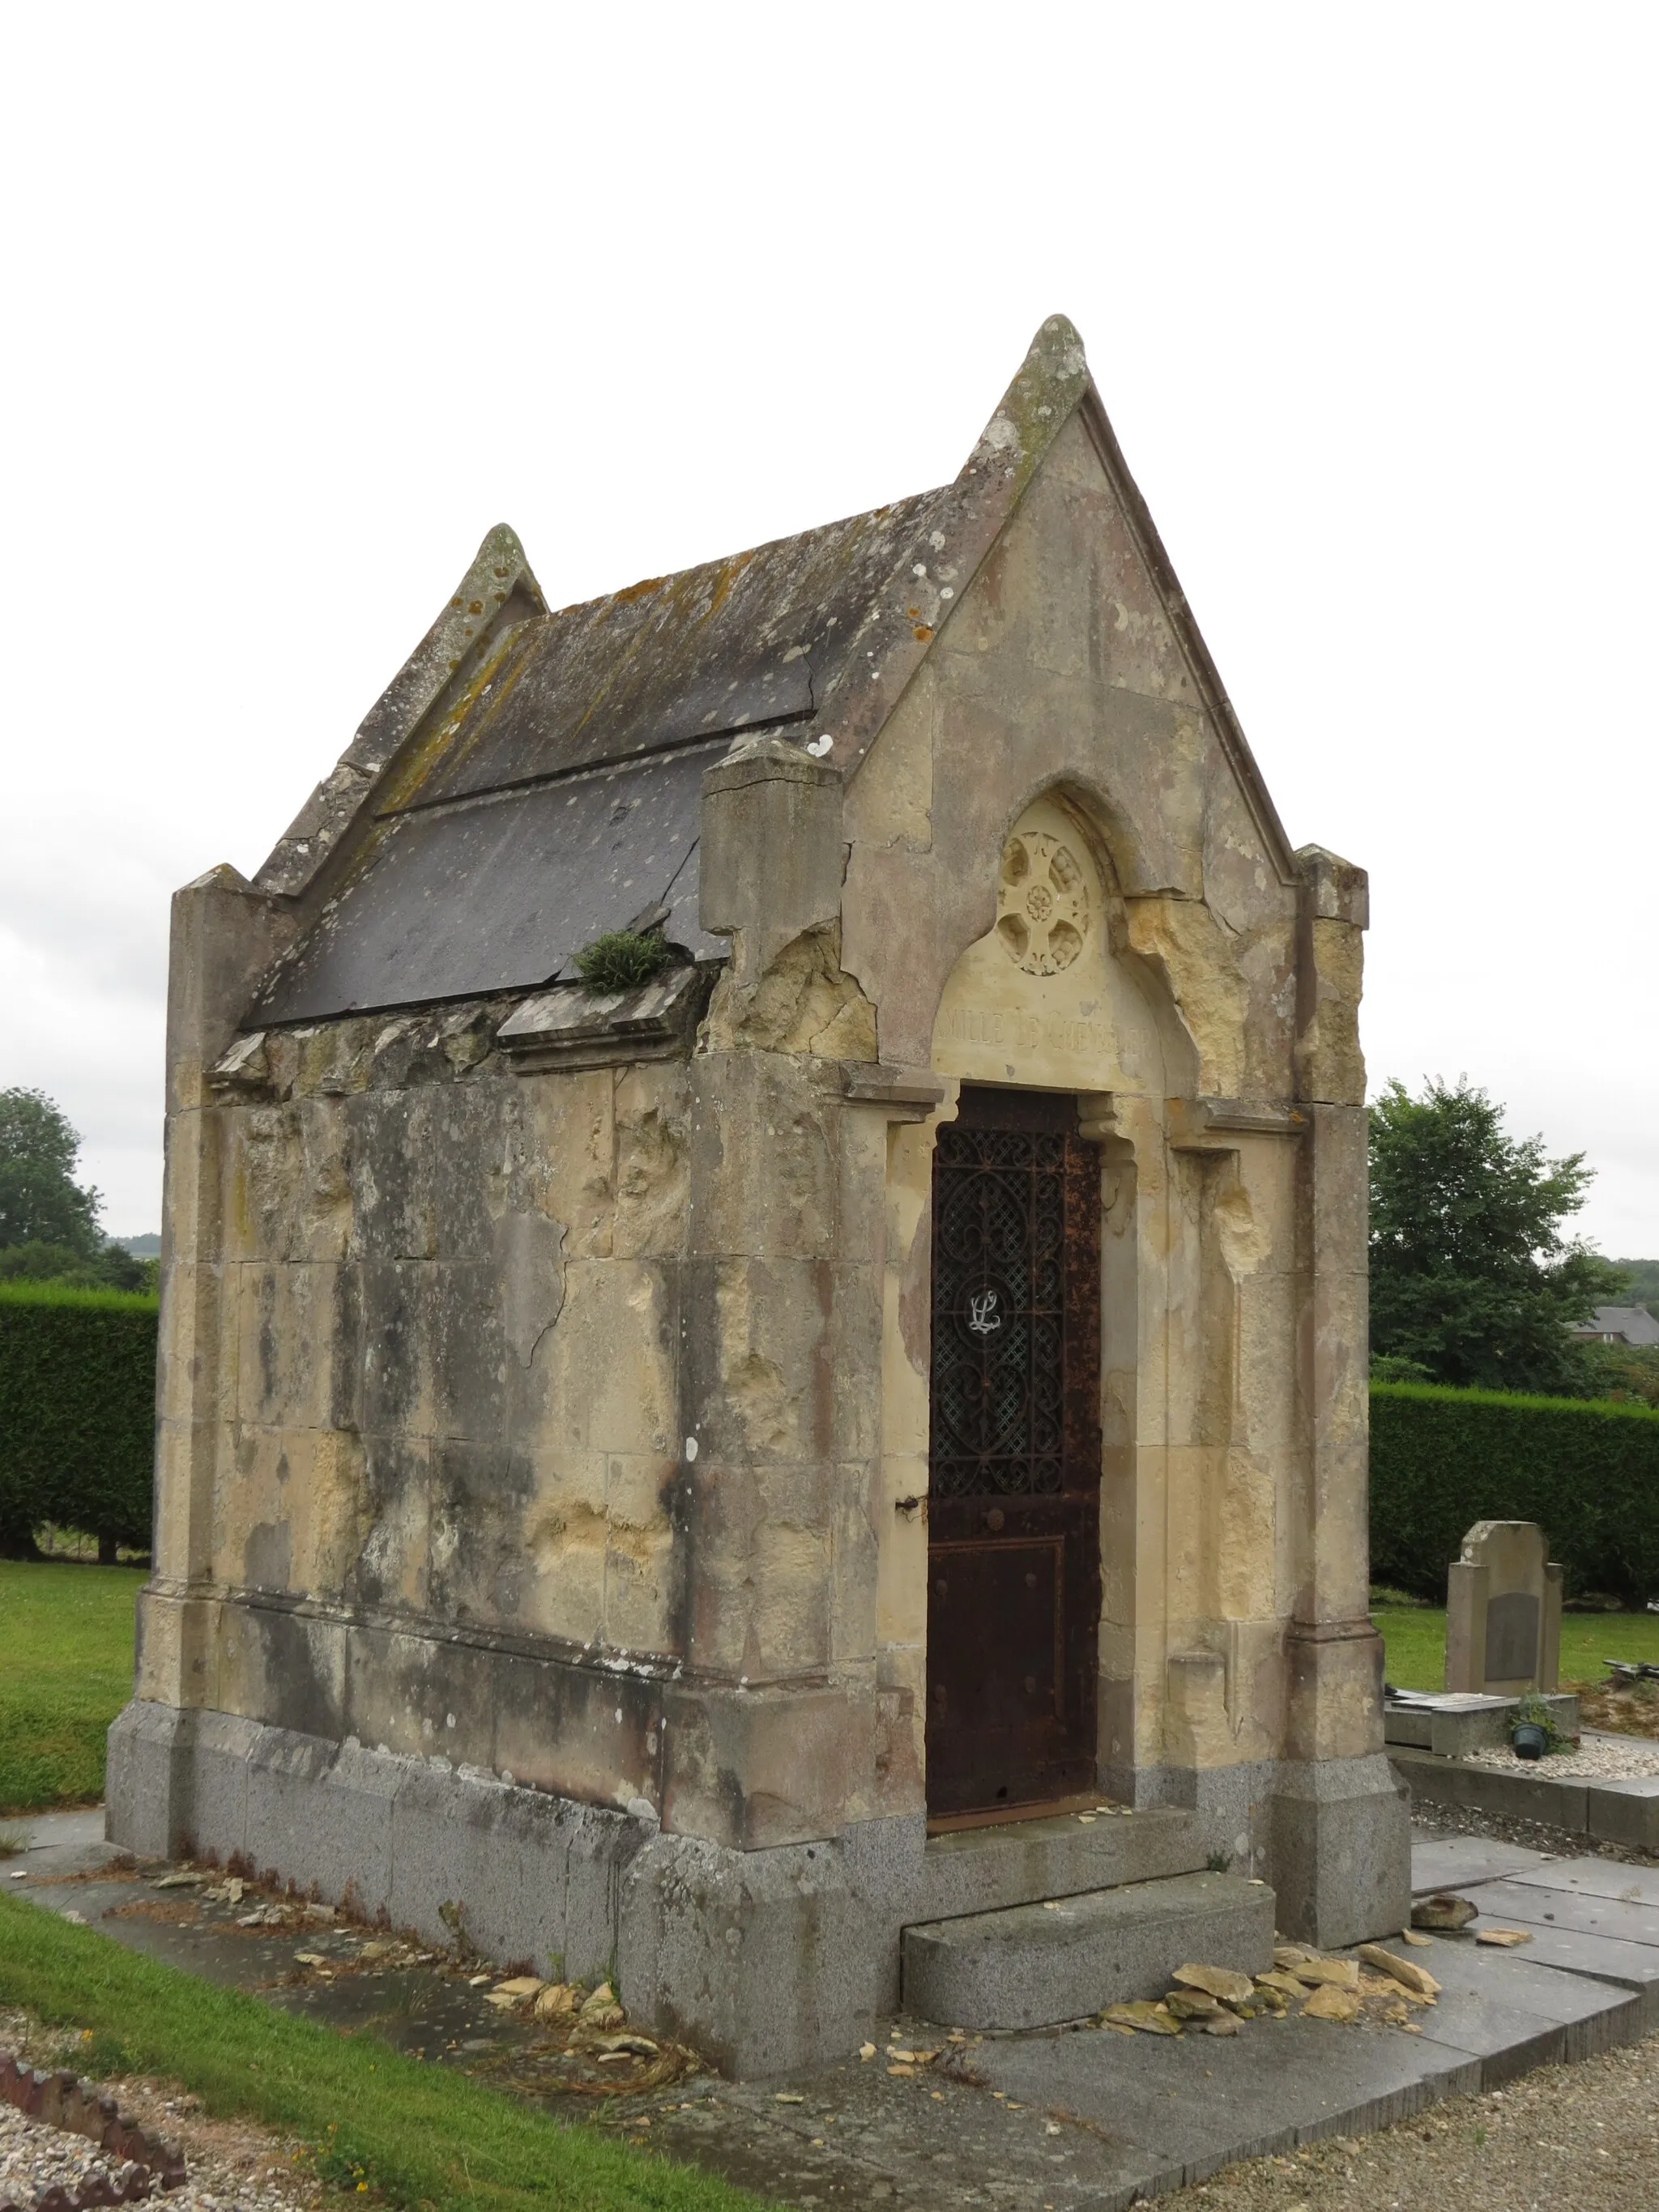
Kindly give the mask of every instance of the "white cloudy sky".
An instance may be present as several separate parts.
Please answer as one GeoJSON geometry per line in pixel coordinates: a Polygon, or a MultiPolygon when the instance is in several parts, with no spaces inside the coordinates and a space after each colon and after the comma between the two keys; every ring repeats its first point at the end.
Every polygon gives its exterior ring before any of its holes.
{"type": "Polygon", "coordinates": [[[1656,594],[1653,10],[1460,0],[1364,4],[834,5],[591,8],[294,0],[280,9],[84,3],[11,15],[1,157],[7,281],[3,592],[9,678],[0,826],[0,1082],[41,1085],[72,1113],[118,1234],[158,1224],[165,918],[169,890],[221,859],[251,872],[440,605],[490,523],[514,524],[550,598],[572,599],[851,511],[952,476],[1045,313],[1068,313],[1291,831],[1368,865],[1375,893],[1365,1035],[1373,1077],[1469,1074],[1558,1150],[1584,1148],[1599,1172],[1586,1227],[1612,1253],[1659,1254],[1659,1023],[1655,1022],[1655,708],[1643,673],[1656,594]]]}

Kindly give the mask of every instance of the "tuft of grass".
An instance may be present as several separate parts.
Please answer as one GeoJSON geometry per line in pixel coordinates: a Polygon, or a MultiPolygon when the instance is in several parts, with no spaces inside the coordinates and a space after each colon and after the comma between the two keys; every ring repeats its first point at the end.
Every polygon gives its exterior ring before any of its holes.
{"type": "Polygon", "coordinates": [[[659,929],[640,933],[625,930],[604,933],[576,954],[574,964],[586,990],[593,995],[637,988],[653,979],[669,964],[673,955],[659,929]]]}
{"type": "Polygon", "coordinates": [[[135,1598],[146,1577],[143,1568],[49,1562],[0,1561],[0,1815],[99,1802],[104,1795],[106,1730],[132,1692],[135,1598]]]}
{"type": "Polygon", "coordinates": [[[26,1901],[0,1893],[0,2002],[24,2008],[49,2026],[70,2025],[87,2033],[76,2066],[94,2074],[133,2073],[179,2080],[214,2118],[246,2117],[302,2141],[313,2169],[404,2212],[762,2212],[760,2201],[711,2176],[603,2136],[586,2124],[568,2124],[454,2069],[409,2058],[369,2034],[349,2036],[161,1964],[26,1901]]]}
{"type": "Polygon", "coordinates": [[[28,1847],[27,1832],[18,1830],[0,1829],[0,1862],[21,1855],[28,1847]]]}

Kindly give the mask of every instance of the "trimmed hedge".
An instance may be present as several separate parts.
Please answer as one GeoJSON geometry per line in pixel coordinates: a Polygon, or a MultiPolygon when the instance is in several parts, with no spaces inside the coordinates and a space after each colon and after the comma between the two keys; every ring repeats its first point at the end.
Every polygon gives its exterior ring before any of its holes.
{"type": "Polygon", "coordinates": [[[14,1281],[0,1285],[0,1551],[26,1549],[33,1528],[48,1521],[137,1547],[151,1543],[158,1302],[144,1294],[14,1281]]]}
{"type": "Polygon", "coordinates": [[[1562,1564],[1567,1592],[1596,1591],[1638,1606],[1659,1595],[1659,1411],[1640,1405],[1523,1395],[1407,1383],[1377,1383],[1370,1391],[1370,1523],[1372,1579],[1444,1603],[1447,1566],[1459,1556],[1462,1535],[1479,1519],[1536,1521],[1548,1537],[1551,1557],[1562,1564]]]}

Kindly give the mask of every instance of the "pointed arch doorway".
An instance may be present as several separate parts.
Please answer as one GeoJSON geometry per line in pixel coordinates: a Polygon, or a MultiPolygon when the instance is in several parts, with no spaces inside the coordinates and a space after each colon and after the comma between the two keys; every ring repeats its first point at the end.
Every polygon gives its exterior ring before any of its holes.
{"type": "Polygon", "coordinates": [[[933,1170],[927,1750],[927,1804],[931,1819],[1030,1809],[1093,1790],[1097,1783],[1096,1686],[1100,1601],[1100,1164],[1097,1147],[1079,1134],[1076,1098],[1062,1093],[963,1086],[956,1120],[939,1127],[933,1170]]]}

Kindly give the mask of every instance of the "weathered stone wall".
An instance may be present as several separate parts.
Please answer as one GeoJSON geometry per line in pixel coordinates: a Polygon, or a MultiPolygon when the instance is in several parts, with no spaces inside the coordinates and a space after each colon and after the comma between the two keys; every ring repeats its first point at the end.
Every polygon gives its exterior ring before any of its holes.
{"type": "MultiPolygon", "coordinates": [[[[844,961],[878,1008],[880,1058],[960,1079],[1072,1091],[1103,1153],[1104,1437],[1100,1715],[1102,1777],[1132,1798],[1191,1795],[1198,1771],[1302,1757],[1366,1759],[1381,1749],[1375,1640],[1365,1616],[1363,1068],[1357,1036],[1364,877],[1323,855],[1288,856],[1223,744],[1224,702],[1203,695],[1082,414],[1060,431],[1016,516],[971,582],[945,568],[916,581],[918,618],[945,626],[848,789],[844,961]],[[1081,865],[1095,927],[1077,957],[1050,974],[1024,969],[998,928],[1000,859],[1012,832],[1065,842],[1081,865]]],[[[926,1526],[897,1502],[926,1491],[930,1125],[892,1131],[886,1225],[880,1675],[909,1698],[919,1759],[924,1677],[926,1526]]]]}
{"type": "Polygon", "coordinates": [[[171,1120],[170,1191],[194,1200],[188,1225],[173,1218],[161,1375],[161,1517],[155,1589],[148,1598],[140,1694],[460,1759],[589,1796],[656,1796],[656,1715],[637,1690],[615,1698],[583,1659],[594,1651],[664,1668],[684,1650],[684,1583],[673,1527],[682,1430],[678,1389],[691,1107],[684,1064],[517,1076],[490,1045],[500,1008],[465,1007],[271,1033],[237,1066],[234,1090],[212,1089],[171,1120]]]}

